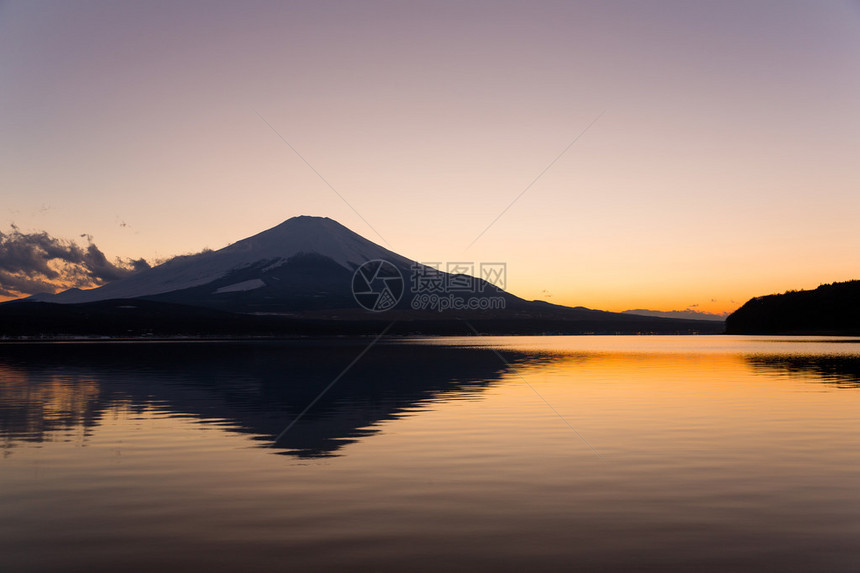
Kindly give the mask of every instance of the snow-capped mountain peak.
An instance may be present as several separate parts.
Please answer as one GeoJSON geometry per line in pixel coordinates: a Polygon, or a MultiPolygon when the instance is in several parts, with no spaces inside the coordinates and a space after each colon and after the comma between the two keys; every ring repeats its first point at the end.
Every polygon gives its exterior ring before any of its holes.
{"type": "MultiPolygon", "coordinates": [[[[177,257],[153,268],[95,289],[67,291],[56,295],[39,295],[31,299],[64,303],[77,303],[120,298],[147,297],[206,285],[253,268],[262,273],[273,271],[299,255],[311,255],[318,258],[329,259],[349,273],[368,260],[384,259],[396,265],[409,268],[411,261],[366,239],[337,222],[327,217],[299,216],[287,220],[272,228],[218,250],[177,257]]],[[[244,283],[261,285],[263,281],[257,276],[243,278],[244,283]]],[[[220,286],[222,292],[230,292],[229,287],[220,286]]]]}
{"type": "Polygon", "coordinates": [[[315,254],[330,258],[345,268],[352,270],[364,262],[373,258],[400,259],[404,258],[368,240],[328,217],[299,216],[291,218],[277,226],[253,236],[239,241],[219,251],[226,258],[236,256],[238,261],[250,257],[256,261],[261,260],[287,259],[299,253],[315,254]]]}

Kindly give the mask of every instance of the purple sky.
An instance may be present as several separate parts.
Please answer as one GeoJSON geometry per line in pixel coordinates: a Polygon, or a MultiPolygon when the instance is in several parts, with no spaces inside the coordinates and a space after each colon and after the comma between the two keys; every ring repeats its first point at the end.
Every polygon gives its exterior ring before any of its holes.
{"type": "Polygon", "coordinates": [[[0,229],[44,230],[64,239],[87,234],[110,256],[153,259],[227,244],[300,214],[328,215],[373,240],[382,241],[261,119],[261,115],[401,254],[422,261],[507,261],[509,288],[521,296],[615,310],[636,308],[732,310],[750,296],[860,277],[860,5],[855,2],[732,1],[620,2],[44,2],[27,0],[0,3],[0,229]],[[466,247],[599,115],[599,119],[468,251],[466,247]]]}

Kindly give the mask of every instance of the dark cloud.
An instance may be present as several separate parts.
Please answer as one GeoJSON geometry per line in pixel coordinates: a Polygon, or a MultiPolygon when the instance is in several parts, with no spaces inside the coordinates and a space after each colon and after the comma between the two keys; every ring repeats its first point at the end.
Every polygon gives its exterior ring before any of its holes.
{"type": "Polygon", "coordinates": [[[55,285],[49,282],[35,278],[30,278],[25,276],[13,274],[6,271],[0,270],[0,296],[5,297],[18,297],[24,294],[42,292],[55,292],[57,289],[55,285]]]}
{"type": "Polygon", "coordinates": [[[110,262],[102,251],[93,243],[91,235],[80,235],[89,243],[83,248],[75,242],[56,238],[45,232],[23,233],[13,224],[9,234],[0,231],[0,296],[19,296],[45,292],[51,293],[70,287],[88,288],[98,286],[130,275],[151,267],[145,259],[116,259],[110,262]]]}

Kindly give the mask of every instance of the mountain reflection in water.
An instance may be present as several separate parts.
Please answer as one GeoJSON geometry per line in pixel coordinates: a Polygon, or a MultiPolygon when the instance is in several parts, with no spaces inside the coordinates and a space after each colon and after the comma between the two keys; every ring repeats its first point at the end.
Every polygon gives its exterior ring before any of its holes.
{"type": "Polygon", "coordinates": [[[420,345],[402,346],[375,345],[341,377],[277,443],[272,442],[355,358],[371,340],[336,341],[161,343],[79,343],[0,346],[0,392],[4,403],[0,411],[0,431],[11,444],[17,440],[40,442],[49,434],[79,428],[84,436],[113,405],[119,404],[135,413],[155,405],[179,415],[220,423],[233,430],[252,434],[264,445],[272,445],[284,453],[304,457],[334,456],[343,445],[375,432],[374,426],[384,420],[395,418],[424,402],[444,398],[470,399],[512,366],[536,357],[526,353],[506,352],[503,360],[491,350],[420,345]]]}
{"type": "Polygon", "coordinates": [[[860,436],[856,422],[860,401],[860,341],[826,338],[727,337],[507,337],[388,339],[375,345],[339,377],[372,339],[227,342],[0,344],[0,571],[202,571],[215,572],[292,570],[329,571],[632,571],[858,571],[860,436]],[[276,444],[275,439],[333,381],[337,381],[276,444]]]}

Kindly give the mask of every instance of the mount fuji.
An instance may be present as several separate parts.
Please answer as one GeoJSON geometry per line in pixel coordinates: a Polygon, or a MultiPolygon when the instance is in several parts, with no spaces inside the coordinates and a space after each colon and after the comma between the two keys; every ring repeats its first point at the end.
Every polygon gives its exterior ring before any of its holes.
{"type": "MultiPolygon", "coordinates": [[[[75,304],[117,299],[144,299],[246,313],[293,313],[303,311],[333,309],[359,309],[351,287],[356,269],[368,261],[381,260],[392,264],[407,282],[413,270],[426,267],[368,240],[335,221],[325,217],[297,216],[267,230],[218,250],[174,258],[161,265],[91,290],[71,289],[54,295],[42,294],[29,297],[29,301],[75,304]]],[[[484,283],[482,290],[504,297],[507,304],[522,305],[524,300],[484,283]]],[[[408,309],[409,301],[404,298],[397,308],[408,309]]]]}
{"type": "Polygon", "coordinates": [[[299,334],[363,334],[379,331],[381,322],[399,322],[390,333],[473,334],[475,330],[493,334],[592,333],[721,333],[722,323],[629,315],[521,299],[481,279],[437,271],[380,246],[327,217],[298,216],[272,228],[218,250],[177,257],[155,267],[91,290],[72,289],[56,294],[42,294],[0,304],[0,336],[57,336],[78,335],[139,336],[162,335],[276,336],[299,334]],[[496,305],[478,304],[467,309],[439,312],[439,308],[412,308],[416,298],[405,295],[415,277],[427,272],[445,284],[472,285],[463,296],[477,303],[492,302],[496,305]],[[387,312],[369,312],[367,294],[377,296],[387,312]]]}

